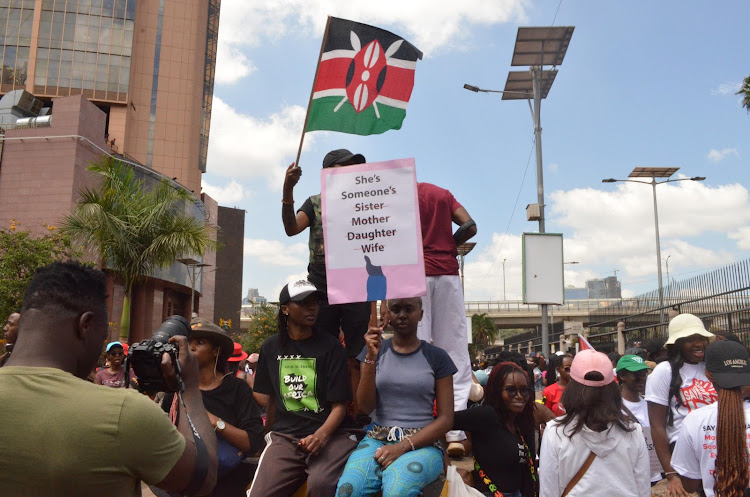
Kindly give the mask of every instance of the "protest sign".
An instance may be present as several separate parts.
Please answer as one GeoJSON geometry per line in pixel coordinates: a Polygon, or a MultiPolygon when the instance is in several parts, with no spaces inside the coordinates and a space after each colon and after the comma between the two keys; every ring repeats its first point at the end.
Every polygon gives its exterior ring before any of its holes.
{"type": "Polygon", "coordinates": [[[323,169],[321,175],[321,200],[329,303],[336,304],[426,295],[426,289],[414,159],[401,159],[391,161],[323,169]]]}

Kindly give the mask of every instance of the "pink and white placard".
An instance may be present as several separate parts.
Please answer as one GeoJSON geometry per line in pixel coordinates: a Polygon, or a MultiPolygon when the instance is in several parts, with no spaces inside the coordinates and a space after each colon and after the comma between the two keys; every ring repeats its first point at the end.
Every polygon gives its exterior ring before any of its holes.
{"type": "Polygon", "coordinates": [[[400,159],[389,161],[323,169],[321,174],[322,216],[326,257],[328,300],[332,304],[421,296],[426,294],[424,265],[414,159],[400,159]]]}

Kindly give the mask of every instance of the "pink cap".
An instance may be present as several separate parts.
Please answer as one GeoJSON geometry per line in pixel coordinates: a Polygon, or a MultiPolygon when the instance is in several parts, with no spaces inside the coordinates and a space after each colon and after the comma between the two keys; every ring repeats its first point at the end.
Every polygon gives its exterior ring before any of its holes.
{"type": "Polygon", "coordinates": [[[586,386],[601,387],[609,384],[614,381],[614,373],[612,364],[608,357],[604,354],[591,349],[586,349],[579,352],[575,357],[572,362],[570,374],[573,380],[586,386]],[[603,380],[588,380],[584,378],[587,373],[596,371],[603,375],[603,380]]]}

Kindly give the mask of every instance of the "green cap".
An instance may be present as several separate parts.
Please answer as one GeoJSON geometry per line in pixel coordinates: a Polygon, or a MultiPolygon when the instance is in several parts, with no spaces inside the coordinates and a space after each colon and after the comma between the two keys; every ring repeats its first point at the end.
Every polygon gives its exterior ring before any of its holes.
{"type": "Polygon", "coordinates": [[[623,370],[634,372],[646,369],[651,369],[641,357],[636,355],[623,355],[619,360],[616,367],[616,371],[619,372],[623,370]]]}

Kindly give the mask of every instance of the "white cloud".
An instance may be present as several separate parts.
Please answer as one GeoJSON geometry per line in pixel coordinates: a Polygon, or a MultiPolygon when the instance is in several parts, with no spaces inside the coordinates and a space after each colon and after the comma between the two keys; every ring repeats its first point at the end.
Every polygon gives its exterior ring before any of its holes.
{"type": "MultiPolygon", "coordinates": [[[[623,287],[623,297],[630,297],[656,288],[656,266],[653,204],[651,187],[621,182],[614,191],[597,190],[592,188],[553,192],[548,199],[548,231],[564,232],[564,256],[566,261],[578,261],[579,265],[566,265],[564,269],[565,285],[583,288],[587,280],[612,276],[616,270],[623,287]]],[[[722,265],[739,257],[729,249],[714,249],[711,242],[720,236],[736,240],[738,250],[750,250],[750,195],[747,189],[738,184],[709,187],[702,183],[687,181],[657,186],[662,260],[669,256],[670,277],[675,278],[682,274],[722,265]]],[[[505,259],[505,285],[508,300],[520,300],[522,296],[522,248],[520,235],[493,233],[491,243],[480,245],[466,257],[465,270],[466,301],[503,300],[503,260],[505,259]]],[[[666,272],[662,262],[665,285],[666,272]]]]}
{"type": "Polygon", "coordinates": [[[220,43],[253,46],[265,39],[273,40],[288,35],[302,33],[315,37],[321,35],[328,15],[350,19],[390,29],[406,37],[427,54],[443,47],[456,47],[470,34],[472,25],[491,25],[509,22],[520,22],[525,20],[525,10],[528,0],[466,0],[462,2],[445,2],[438,5],[432,0],[382,0],[378,2],[352,2],[348,0],[265,0],[249,2],[245,0],[223,0],[221,11],[220,43]]]}
{"type": "Polygon", "coordinates": [[[203,191],[223,205],[236,204],[247,196],[243,186],[232,179],[230,183],[223,187],[212,185],[208,183],[204,179],[202,182],[202,187],[203,191]]]}
{"type": "MultiPolygon", "coordinates": [[[[295,159],[306,111],[300,106],[287,106],[265,119],[261,119],[238,112],[218,97],[214,97],[213,104],[207,168],[211,173],[228,177],[239,178],[264,177],[274,189],[280,189],[287,164],[295,159]]],[[[312,145],[316,137],[307,134],[305,141],[305,148],[312,145]]]]}
{"type": "Polygon", "coordinates": [[[215,78],[215,84],[232,84],[247,76],[256,70],[256,68],[239,49],[228,44],[218,44],[215,78]]]}
{"type": "Polygon", "coordinates": [[[254,239],[245,237],[244,242],[244,255],[262,263],[267,265],[282,266],[296,266],[305,267],[307,263],[308,246],[304,243],[294,243],[288,244],[275,240],[254,239]]]}
{"type": "Polygon", "coordinates": [[[711,90],[711,95],[733,95],[737,93],[741,87],[741,82],[729,82],[723,83],[718,85],[718,87],[711,90]]]}
{"type": "Polygon", "coordinates": [[[557,172],[559,169],[559,164],[557,163],[550,163],[548,168],[550,172],[557,172]]]}
{"type": "Polygon", "coordinates": [[[708,159],[713,162],[719,162],[731,155],[738,157],[739,155],[737,149],[733,148],[725,148],[720,150],[715,149],[711,149],[707,156],[708,159]]]}
{"type": "Polygon", "coordinates": [[[744,250],[750,250],[750,226],[746,226],[729,233],[729,238],[737,240],[737,248],[744,250]]]}
{"type": "Polygon", "coordinates": [[[217,83],[233,83],[252,72],[253,65],[241,52],[241,48],[253,48],[269,42],[274,42],[286,36],[303,36],[309,38],[318,38],[322,35],[328,15],[354,20],[391,30],[407,38],[428,56],[443,48],[461,49],[470,37],[473,26],[487,26],[510,22],[524,22],[528,0],[465,0],[461,2],[448,2],[437,5],[432,0],[382,0],[378,2],[352,2],[348,0],[224,0],[221,6],[217,70],[217,83]]]}

